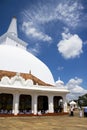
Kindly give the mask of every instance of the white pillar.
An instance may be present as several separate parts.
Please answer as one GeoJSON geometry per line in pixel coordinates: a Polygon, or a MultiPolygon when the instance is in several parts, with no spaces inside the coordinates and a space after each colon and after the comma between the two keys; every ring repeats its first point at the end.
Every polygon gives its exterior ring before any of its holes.
{"type": "Polygon", "coordinates": [[[63,97],[63,102],[64,112],[68,112],[67,103],[66,99],[66,95],[64,96],[63,97]]]}
{"type": "Polygon", "coordinates": [[[54,107],[53,100],[53,96],[50,95],[49,98],[49,113],[54,113],[54,107]]]}
{"type": "Polygon", "coordinates": [[[35,115],[37,115],[37,95],[33,95],[32,98],[32,113],[35,115]]]}
{"type": "Polygon", "coordinates": [[[16,115],[19,113],[19,94],[14,94],[13,97],[13,114],[16,115]]]}
{"type": "Polygon", "coordinates": [[[32,94],[32,113],[34,113],[34,96],[32,94]]]}

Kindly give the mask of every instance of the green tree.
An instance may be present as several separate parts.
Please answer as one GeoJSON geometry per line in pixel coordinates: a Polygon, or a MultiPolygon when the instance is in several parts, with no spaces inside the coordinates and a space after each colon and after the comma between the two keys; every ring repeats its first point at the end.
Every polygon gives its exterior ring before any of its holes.
{"type": "Polygon", "coordinates": [[[82,96],[79,96],[78,100],[78,104],[80,107],[83,106],[87,106],[87,94],[86,94],[82,96]]]}

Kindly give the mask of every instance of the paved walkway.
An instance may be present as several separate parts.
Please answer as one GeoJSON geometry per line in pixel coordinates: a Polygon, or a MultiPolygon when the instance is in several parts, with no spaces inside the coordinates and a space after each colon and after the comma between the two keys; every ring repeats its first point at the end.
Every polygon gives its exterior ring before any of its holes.
{"type": "Polygon", "coordinates": [[[69,115],[59,116],[42,116],[44,117],[40,116],[36,117],[37,116],[29,117],[0,117],[0,130],[87,130],[87,118],[82,117],[82,118],[79,117],[79,113],[75,112],[77,113],[73,113],[75,114],[74,117],[70,117],[69,115]]]}

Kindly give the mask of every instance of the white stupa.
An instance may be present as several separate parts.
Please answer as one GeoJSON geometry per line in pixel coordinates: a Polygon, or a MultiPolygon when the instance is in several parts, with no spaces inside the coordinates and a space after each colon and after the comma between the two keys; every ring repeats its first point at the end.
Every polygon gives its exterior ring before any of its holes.
{"type": "Polygon", "coordinates": [[[54,85],[54,80],[51,72],[47,66],[40,60],[36,57],[27,51],[26,48],[27,44],[23,41],[18,38],[17,27],[17,22],[16,18],[13,18],[7,32],[0,38],[0,60],[1,58],[0,66],[0,70],[5,70],[24,73],[29,73],[30,69],[32,74],[40,79],[45,82],[50,84],[54,85]]]}
{"type": "Polygon", "coordinates": [[[45,64],[40,60],[29,52],[27,50],[27,43],[18,38],[17,25],[17,19],[14,17],[12,20],[7,32],[0,37],[0,101],[2,101],[4,105],[0,104],[0,113],[6,113],[7,111],[15,115],[20,114],[21,111],[23,113],[30,112],[35,115],[39,114],[38,113],[39,110],[41,114],[42,109],[45,113],[50,113],[59,112],[59,110],[58,101],[62,99],[64,104],[63,105],[63,112],[67,112],[66,105],[66,94],[70,92],[68,90],[64,88],[64,86],[63,82],[59,83],[59,81],[56,83],[55,84],[53,76],[50,70],[47,66],[46,64],[45,64]],[[61,83],[63,87],[59,87],[61,83]]]}

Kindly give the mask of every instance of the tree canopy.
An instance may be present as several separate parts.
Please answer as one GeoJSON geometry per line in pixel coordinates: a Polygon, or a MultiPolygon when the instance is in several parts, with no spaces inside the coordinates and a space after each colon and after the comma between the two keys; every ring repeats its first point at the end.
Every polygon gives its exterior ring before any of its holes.
{"type": "Polygon", "coordinates": [[[87,94],[86,94],[82,96],[79,96],[78,101],[78,105],[81,106],[87,106],[87,94]]]}

